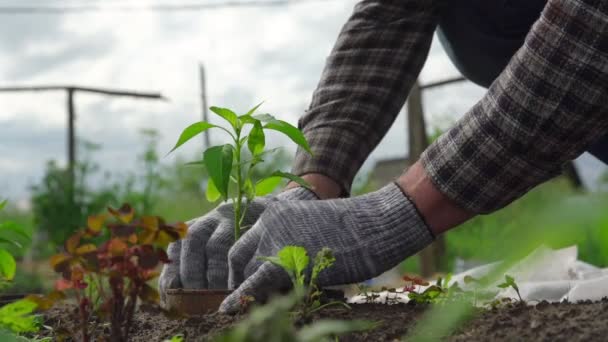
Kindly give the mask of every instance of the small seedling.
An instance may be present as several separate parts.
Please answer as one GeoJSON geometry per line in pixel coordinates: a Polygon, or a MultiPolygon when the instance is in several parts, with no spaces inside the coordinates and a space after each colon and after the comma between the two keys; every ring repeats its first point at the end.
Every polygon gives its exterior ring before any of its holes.
{"type": "MultiPolygon", "coordinates": [[[[45,305],[49,307],[55,302],[65,297],[63,293],[74,294],[78,305],[79,339],[85,342],[90,341],[90,325],[103,324],[98,320],[92,320],[93,313],[110,324],[110,341],[127,342],[137,302],[157,303],[159,298],[158,291],[147,283],[158,275],[156,269],[159,265],[170,262],[165,251],[166,245],[185,236],[187,227],[184,223],[168,224],[160,217],[150,216],[134,219],[134,210],[127,203],[117,210],[108,208],[109,215],[89,216],[86,229],[78,231],[65,241],[64,252],[53,256],[50,261],[52,268],[62,276],[56,283],[56,291],[47,297],[31,298],[41,306],[45,305]]],[[[77,335],[73,332],[69,332],[73,336],[77,335]]]]}
{"type": "Polygon", "coordinates": [[[360,295],[364,296],[365,303],[369,304],[374,303],[375,300],[381,296],[377,293],[378,292],[373,291],[370,287],[364,284],[356,284],[357,288],[360,295]]]}
{"type": "Polygon", "coordinates": [[[317,320],[297,330],[294,326],[294,316],[289,314],[302,302],[302,294],[294,291],[286,295],[275,298],[265,305],[253,308],[249,315],[229,329],[213,339],[214,342],[229,342],[240,341],[255,342],[278,341],[311,342],[337,341],[340,335],[371,330],[379,326],[379,323],[357,320],[342,321],[338,320],[317,320]]]}
{"type": "Polygon", "coordinates": [[[265,257],[260,257],[261,260],[269,261],[283,268],[288,274],[291,280],[296,293],[304,293],[303,299],[299,304],[295,312],[299,317],[306,321],[310,318],[311,314],[324,308],[333,305],[342,305],[349,309],[348,305],[340,301],[333,301],[325,304],[321,304],[321,297],[322,293],[317,283],[318,277],[322,271],[332,266],[335,261],[332,251],[328,248],[322,248],[315,256],[309,281],[307,283],[305,274],[310,262],[306,249],[298,246],[286,246],[277,253],[277,256],[265,257]]]}
{"type": "Polygon", "coordinates": [[[508,275],[505,275],[505,281],[502,283],[496,286],[503,289],[511,287],[516,292],[519,299],[519,303],[524,303],[524,301],[521,296],[520,293],[519,288],[515,281],[513,277],[508,275]]]}
{"type": "Polygon", "coordinates": [[[248,205],[255,197],[271,193],[280,183],[281,179],[285,178],[307,187],[309,186],[303,179],[287,172],[276,171],[264,178],[256,181],[252,179],[252,170],[263,161],[264,156],[274,150],[265,150],[266,142],[265,131],[270,130],[277,131],[285,135],[308,153],[312,153],[304,136],[300,130],[287,122],[277,119],[269,114],[255,115],[256,110],[260,107],[260,103],[245,114],[239,115],[227,108],[211,107],[211,111],[229,123],[229,129],[203,121],[191,125],[184,130],[170,153],[197,135],[213,128],[222,130],[230,137],[231,143],[210,147],[203,152],[203,159],[189,164],[202,165],[207,169],[209,176],[206,192],[206,197],[210,202],[214,202],[221,198],[225,201],[229,199],[233,199],[235,224],[234,231],[234,241],[239,239],[244,229],[249,228],[242,226],[246,213],[248,205]],[[251,155],[250,159],[244,161],[245,145],[251,155]],[[247,135],[245,128],[250,128],[247,135]],[[230,187],[231,183],[234,189],[230,187]]]}

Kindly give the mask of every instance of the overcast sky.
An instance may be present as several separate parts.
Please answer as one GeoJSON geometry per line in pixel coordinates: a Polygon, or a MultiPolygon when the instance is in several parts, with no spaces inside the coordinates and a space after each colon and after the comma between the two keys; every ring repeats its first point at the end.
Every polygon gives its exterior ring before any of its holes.
{"type": "MultiPolygon", "coordinates": [[[[174,13],[152,12],[55,14],[0,15],[0,86],[20,85],[68,84],[160,92],[169,98],[168,102],[113,98],[91,95],[77,95],[76,102],[78,115],[76,125],[78,135],[103,145],[103,150],[96,154],[96,160],[119,170],[132,166],[133,155],[142,147],[137,133],[140,128],[156,128],[162,133],[161,150],[168,151],[183,128],[200,117],[199,85],[197,63],[203,62],[207,70],[209,105],[226,106],[242,111],[265,99],[263,110],[295,124],[308,104],[327,56],[341,27],[352,11],[356,0],[337,0],[276,7],[252,8],[233,8],[174,13]]],[[[55,159],[65,163],[66,121],[65,95],[60,92],[45,93],[0,94],[0,196],[18,200],[28,198],[27,186],[40,180],[46,160],[55,159]]],[[[424,99],[429,122],[444,128],[459,117],[484,94],[484,90],[470,83],[427,92],[424,99]]],[[[366,168],[379,158],[403,156],[407,147],[403,114],[370,158],[366,168]]],[[[423,83],[459,75],[436,40],[420,78],[423,83]]],[[[172,3],[168,0],[122,0],[120,4],[172,3]]],[[[598,165],[588,158],[585,163],[588,174],[599,174],[598,165]]],[[[181,154],[192,155],[198,149],[191,143],[181,154]]],[[[56,1],[30,1],[40,4],[63,3],[56,1]]],[[[277,137],[275,145],[288,144],[277,137]]],[[[221,142],[221,136],[215,135],[214,143],[221,142]]],[[[11,4],[22,4],[29,1],[15,1],[11,4]]],[[[171,162],[172,155],[164,161],[171,162]]]]}

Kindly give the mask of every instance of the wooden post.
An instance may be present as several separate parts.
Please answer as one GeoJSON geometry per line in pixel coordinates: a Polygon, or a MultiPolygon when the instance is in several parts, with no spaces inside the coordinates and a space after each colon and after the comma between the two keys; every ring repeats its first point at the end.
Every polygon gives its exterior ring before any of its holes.
{"type": "MultiPolygon", "coordinates": [[[[410,92],[407,105],[408,111],[407,121],[408,125],[409,147],[409,160],[413,163],[418,160],[429,144],[425,123],[420,84],[417,80],[410,92]]],[[[441,261],[445,252],[445,242],[443,236],[439,236],[434,243],[429,246],[419,253],[420,270],[422,277],[429,277],[436,273],[441,265],[441,261]]]]}
{"type": "Polygon", "coordinates": [[[74,184],[74,171],[76,158],[75,137],[75,119],[74,88],[66,88],[67,92],[68,131],[67,134],[67,157],[68,155],[67,165],[71,184],[72,188],[74,184]]]}

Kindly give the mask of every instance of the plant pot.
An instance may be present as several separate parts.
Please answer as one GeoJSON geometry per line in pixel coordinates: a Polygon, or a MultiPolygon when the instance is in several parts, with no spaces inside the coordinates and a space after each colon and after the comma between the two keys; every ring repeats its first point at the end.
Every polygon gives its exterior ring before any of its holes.
{"type": "Polygon", "coordinates": [[[185,315],[192,316],[203,315],[217,311],[222,301],[233,291],[229,290],[201,289],[170,289],[166,291],[166,298],[165,305],[167,310],[174,310],[185,315]]]}

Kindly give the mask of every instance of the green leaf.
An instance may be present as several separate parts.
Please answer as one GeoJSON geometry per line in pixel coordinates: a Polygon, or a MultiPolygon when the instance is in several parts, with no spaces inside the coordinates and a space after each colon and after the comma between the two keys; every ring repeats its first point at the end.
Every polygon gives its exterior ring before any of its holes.
{"type": "Polygon", "coordinates": [[[298,246],[286,246],[277,253],[278,258],[285,269],[290,271],[294,273],[298,285],[304,285],[303,272],[307,267],[309,263],[309,258],[306,249],[302,247],[298,246]]]}
{"type": "Polygon", "coordinates": [[[309,286],[311,287],[316,286],[316,282],[318,277],[321,271],[330,267],[335,263],[335,258],[333,252],[330,248],[324,247],[317,253],[314,259],[314,263],[309,286]]]}
{"type": "Polygon", "coordinates": [[[241,115],[243,116],[239,116],[239,120],[241,123],[241,125],[248,124],[255,124],[255,122],[259,122],[259,120],[254,119],[252,116],[248,115],[241,115]]]}
{"type": "Polygon", "coordinates": [[[5,327],[16,333],[35,332],[39,330],[39,325],[36,316],[32,315],[37,306],[37,304],[31,301],[23,299],[6,305],[0,308],[0,325],[5,327]]]}
{"type": "MultiPolygon", "coordinates": [[[[26,241],[31,241],[31,236],[25,232],[25,230],[19,225],[15,223],[11,222],[6,222],[0,225],[0,238],[12,240],[11,235],[17,236],[26,241]],[[8,232],[8,237],[3,234],[8,232]]],[[[10,242],[15,243],[14,240],[10,242]]]]}
{"type": "Polygon", "coordinates": [[[503,283],[496,286],[500,288],[505,288],[509,287],[509,284],[505,283],[503,283]]]}
{"type": "Polygon", "coordinates": [[[251,153],[254,157],[262,153],[264,149],[265,145],[265,135],[261,123],[258,121],[256,121],[248,136],[248,147],[251,153]]]}
{"type": "Polygon", "coordinates": [[[208,171],[210,177],[217,189],[224,199],[227,199],[228,193],[228,188],[233,159],[233,147],[228,144],[225,145],[215,146],[208,149],[204,152],[203,160],[208,171]]]}
{"type": "Polygon", "coordinates": [[[244,183],[244,191],[247,199],[250,201],[254,199],[256,195],[253,184],[250,178],[247,178],[244,183]]]}
{"type": "Polygon", "coordinates": [[[218,127],[218,126],[202,121],[193,124],[187,127],[181,134],[175,146],[171,150],[168,154],[172,152],[179,147],[197,135],[209,129],[214,127],[218,127]]]}
{"type": "Polygon", "coordinates": [[[221,193],[217,190],[217,188],[211,179],[209,179],[207,184],[206,191],[205,195],[207,200],[212,203],[216,201],[221,197],[221,193]]]}
{"type": "MultiPolygon", "coordinates": [[[[310,154],[312,155],[309,145],[301,131],[297,128],[286,122],[281,120],[274,120],[267,123],[263,128],[274,130],[282,133],[289,137],[290,139],[310,154]]],[[[259,119],[257,120],[264,121],[259,119]]]]}
{"type": "Polygon", "coordinates": [[[198,161],[194,161],[185,163],[184,165],[187,166],[198,166],[203,167],[205,166],[204,161],[205,160],[200,160],[198,161]]]}
{"type": "Polygon", "coordinates": [[[214,107],[210,107],[210,110],[230,123],[232,127],[236,130],[240,129],[240,123],[237,115],[231,110],[226,108],[214,107]]]}
{"type": "Polygon", "coordinates": [[[249,116],[250,116],[254,114],[257,109],[265,102],[263,101],[261,102],[257,105],[251,109],[244,115],[249,116]]]}
{"type": "Polygon", "coordinates": [[[11,280],[13,279],[16,271],[16,264],[15,260],[11,254],[7,251],[3,249],[0,249],[0,272],[6,279],[11,280]]]}
{"type": "Polygon", "coordinates": [[[9,239],[0,237],[0,244],[8,244],[13,245],[18,248],[23,248],[23,245],[17,241],[16,241],[9,239]]]}
{"type": "Polygon", "coordinates": [[[2,210],[6,205],[8,201],[6,200],[4,200],[0,202],[0,210],[2,210]]]}
{"type": "Polygon", "coordinates": [[[280,184],[283,178],[281,177],[276,176],[272,176],[263,179],[257,182],[255,186],[255,195],[258,196],[263,196],[272,193],[280,184]]]}
{"type": "Polygon", "coordinates": [[[311,185],[303,179],[300,177],[290,173],[286,172],[278,171],[276,171],[266,178],[273,177],[279,177],[287,179],[292,181],[306,188],[310,189],[311,185]]]}
{"type": "Polygon", "coordinates": [[[510,285],[513,284],[514,284],[514,278],[508,275],[505,275],[505,282],[510,285]]]}
{"type": "Polygon", "coordinates": [[[277,119],[273,116],[267,113],[263,114],[255,115],[252,116],[253,118],[262,122],[266,122],[277,121],[277,119]]]}

